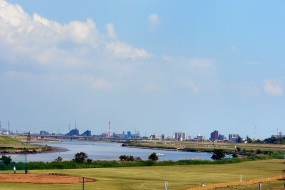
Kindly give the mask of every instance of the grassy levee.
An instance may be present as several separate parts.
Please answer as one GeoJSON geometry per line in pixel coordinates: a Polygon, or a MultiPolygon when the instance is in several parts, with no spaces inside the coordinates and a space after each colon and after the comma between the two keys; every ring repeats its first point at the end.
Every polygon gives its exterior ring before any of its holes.
{"type": "Polygon", "coordinates": [[[10,138],[12,137],[4,136],[0,136],[0,142],[1,146],[3,144],[22,144],[22,142],[16,139],[10,138]]]}
{"type": "MultiPolygon", "coordinates": [[[[30,172],[39,174],[58,173],[62,173],[72,175],[95,178],[99,181],[85,184],[85,189],[108,189],[112,190],[123,189],[134,189],[138,190],[157,189],[164,189],[164,183],[168,181],[168,189],[183,190],[193,187],[198,187],[203,183],[207,185],[218,183],[238,181],[240,180],[240,175],[242,175],[243,180],[248,180],[281,175],[284,167],[284,160],[269,159],[271,160],[265,160],[251,161],[231,164],[197,165],[162,166],[140,167],[91,168],[85,169],[70,169],[34,170],[30,172]]],[[[57,185],[48,184],[44,185],[32,184],[6,183],[0,183],[0,187],[4,189],[67,189],[69,190],[82,189],[82,184],[73,184],[57,185]]],[[[283,182],[269,182],[271,183],[275,183],[275,187],[283,188],[283,182]]],[[[2,171],[2,173],[10,173],[13,171],[2,171]]]]}
{"type": "Polygon", "coordinates": [[[184,149],[201,151],[205,150],[208,151],[212,150],[216,148],[222,149],[226,151],[235,151],[238,146],[242,151],[243,149],[250,150],[255,150],[259,149],[262,150],[281,151],[285,151],[285,145],[283,144],[268,144],[246,143],[228,143],[214,142],[216,143],[210,142],[206,142],[184,141],[156,141],[142,140],[144,141],[125,143],[130,145],[131,146],[150,148],[167,149],[184,149]]]}
{"type": "Polygon", "coordinates": [[[23,138],[21,137],[14,137],[14,138],[6,136],[0,136],[0,151],[5,151],[22,150],[49,150],[52,148],[48,146],[44,146],[33,144],[28,144],[18,140],[19,139],[23,138]]]}

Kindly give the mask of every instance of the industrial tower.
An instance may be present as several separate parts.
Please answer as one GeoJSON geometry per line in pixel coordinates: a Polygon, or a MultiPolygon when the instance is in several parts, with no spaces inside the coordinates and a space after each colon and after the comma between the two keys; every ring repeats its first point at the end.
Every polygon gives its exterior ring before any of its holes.
{"type": "Polygon", "coordinates": [[[111,122],[109,120],[109,132],[108,137],[111,137],[111,122]]]}

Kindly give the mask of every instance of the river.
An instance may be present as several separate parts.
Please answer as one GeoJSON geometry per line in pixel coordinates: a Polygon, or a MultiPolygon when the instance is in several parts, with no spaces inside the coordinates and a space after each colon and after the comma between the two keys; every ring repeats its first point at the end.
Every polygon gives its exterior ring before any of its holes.
{"type": "MultiPolygon", "coordinates": [[[[71,140],[73,141],[68,140],[64,140],[61,142],[50,142],[38,143],[36,144],[46,145],[54,147],[59,147],[68,149],[68,151],[63,152],[59,152],[31,154],[27,154],[27,162],[36,161],[41,161],[48,162],[53,161],[60,156],[64,160],[69,160],[73,159],[75,154],[79,152],[85,152],[88,156],[88,158],[95,160],[119,160],[119,155],[131,155],[135,157],[139,157],[142,159],[147,159],[150,154],[154,152],[159,153],[164,155],[159,157],[160,161],[166,160],[170,160],[175,161],[185,159],[196,159],[211,160],[212,154],[208,153],[188,152],[173,151],[157,150],[136,148],[122,147],[121,143],[101,142],[83,141],[71,140]]],[[[20,161],[25,162],[25,155],[10,154],[12,160],[17,162],[20,161]]]]}

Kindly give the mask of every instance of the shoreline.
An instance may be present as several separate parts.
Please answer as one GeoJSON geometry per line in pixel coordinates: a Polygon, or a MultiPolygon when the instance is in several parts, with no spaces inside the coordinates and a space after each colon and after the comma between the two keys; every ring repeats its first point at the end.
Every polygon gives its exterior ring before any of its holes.
{"type": "MultiPolygon", "coordinates": [[[[132,145],[122,144],[122,146],[132,148],[150,149],[155,150],[172,151],[188,152],[205,153],[213,153],[213,150],[198,150],[192,149],[176,148],[163,148],[143,146],[136,146],[132,145]]],[[[229,155],[232,154],[230,151],[224,151],[224,153],[229,155]]]]}
{"type": "Polygon", "coordinates": [[[211,150],[196,150],[190,149],[192,150],[181,148],[160,148],[156,147],[140,146],[136,146],[132,145],[122,144],[123,147],[135,148],[148,149],[158,150],[171,151],[175,151],[188,152],[192,152],[207,153],[213,153],[213,151],[211,150]]]}
{"type": "Polygon", "coordinates": [[[47,153],[64,152],[69,151],[68,149],[59,147],[51,147],[51,149],[49,150],[38,149],[30,150],[2,150],[0,151],[0,155],[13,154],[30,154],[47,153]]]}

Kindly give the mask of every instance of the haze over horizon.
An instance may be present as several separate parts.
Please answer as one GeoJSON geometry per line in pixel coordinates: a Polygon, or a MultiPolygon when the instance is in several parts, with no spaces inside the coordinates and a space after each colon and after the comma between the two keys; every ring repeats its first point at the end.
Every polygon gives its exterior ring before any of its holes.
{"type": "Polygon", "coordinates": [[[170,136],[177,132],[183,132],[192,137],[200,134],[209,138],[211,132],[217,130],[226,137],[230,134],[238,134],[242,137],[254,137],[254,129],[256,125],[256,137],[262,139],[267,138],[279,131],[285,133],[285,101],[284,97],[285,81],[284,25],[285,17],[285,1],[131,1],[127,0],[96,1],[86,0],[82,1],[42,0],[33,1],[25,0],[0,0],[0,118],[2,127],[6,128],[9,120],[11,130],[38,132],[42,130],[53,132],[59,129],[66,134],[70,123],[73,128],[76,121],[81,134],[86,130],[91,130],[93,135],[108,132],[108,122],[112,123],[112,132],[121,133],[125,131],[140,131],[140,135],[165,134],[170,136]]]}

